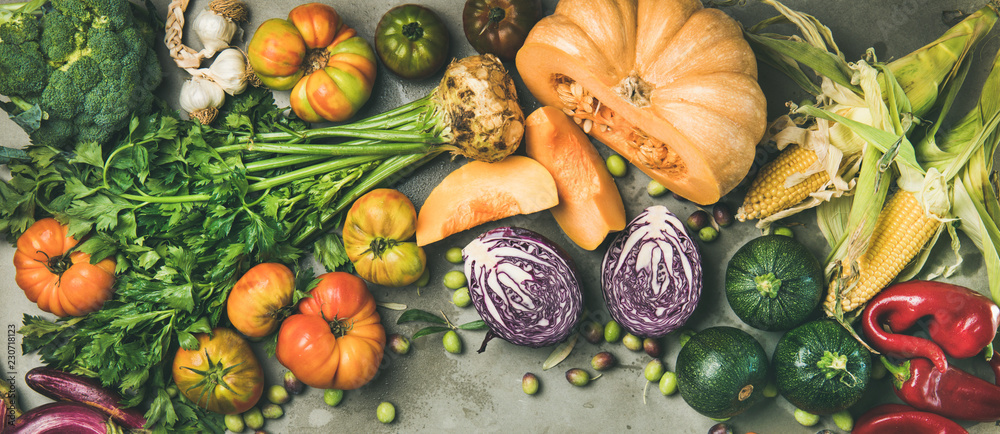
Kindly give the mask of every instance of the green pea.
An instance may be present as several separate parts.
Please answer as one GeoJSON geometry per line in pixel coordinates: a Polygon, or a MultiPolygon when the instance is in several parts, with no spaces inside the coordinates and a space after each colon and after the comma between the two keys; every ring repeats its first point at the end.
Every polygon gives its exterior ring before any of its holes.
{"type": "Polygon", "coordinates": [[[658,386],[660,391],[664,396],[668,396],[672,395],[677,392],[677,377],[676,373],[670,371],[666,371],[661,377],[659,381],[658,386]]]}
{"type": "Polygon", "coordinates": [[[622,338],[622,342],[624,346],[628,349],[632,351],[638,351],[642,350],[643,346],[643,339],[636,336],[630,333],[626,333],[622,338]]]}
{"type": "Polygon", "coordinates": [[[395,418],[395,413],[396,413],[394,405],[389,402],[381,402],[376,409],[376,414],[378,421],[385,424],[392,423],[395,418]]]}
{"type": "Polygon", "coordinates": [[[644,369],[644,376],[648,382],[658,382],[664,374],[665,370],[665,366],[660,359],[654,359],[647,363],[644,369]]]}
{"type": "Polygon", "coordinates": [[[246,426],[251,429],[256,430],[261,429],[264,425],[264,417],[259,407],[254,406],[250,409],[242,414],[243,419],[246,426]]]}
{"type": "Polygon", "coordinates": [[[617,154],[611,154],[606,160],[606,165],[611,175],[615,177],[622,177],[626,175],[628,165],[624,158],[617,154]]]}
{"type": "Polygon", "coordinates": [[[616,342],[621,339],[622,331],[620,324],[613,320],[611,320],[605,325],[604,330],[604,338],[606,342],[612,343],[616,342]]]}
{"type": "Polygon", "coordinates": [[[443,279],[444,286],[450,289],[457,289],[467,285],[467,279],[463,271],[453,270],[446,273],[443,279]]]}
{"type": "Polygon", "coordinates": [[[844,431],[849,432],[853,429],[854,424],[854,420],[852,416],[849,411],[845,410],[833,414],[831,417],[835,424],[838,428],[844,431]]]}
{"type": "Polygon", "coordinates": [[[462,352],[462,342],[458,334],[453,330],[449,330],[443,335],[442,341],[444,348],[447,352],[454,354],[458,354],[462,352]]]}
{"type": "Polygon", "coordinates": [[[707,226],[699,230],[698,234],[701,241],[706,242],[712,242],[716,240],[719,234],[715,228],[711,226],[707,226]]]}
{"type": "Polygon", "coordinates": [[[420,287],[425,287],[429,284],[430,278],[430,271],[429,267],[425,267],[424,271],[418,279],[414,282],[415,286],[420,287]]]}
{"type": "Polygon", "coordinates": [[[449,262],[456,264],[460,264],[464,261],[461,247],[452,247],[447,250],[445,254],[445,259],[449,262]]]}
{"type": "Polygon", "coordinates": [[[808,427],[816,425],[819,421],[820,417],[818,415],[810,413],[800,409],[796,408],[794,412],[794,417],[797,422],[804,426],[808,427]]]}
{"type": "Polygon", "coordinates": [[[651,180],[647,185],[647,194],[652,197],[659,197],[667,193],[667,189],[661,184],[655,180],[651,180]]]}
{"type": "Polygon", "coordinates": [[[773,233],[776,235],[788,236],[789,237],[794,237],[794,234],[790,228],[786,227],[779,227],[775,229],[773,233]]]}
{"type": "Polygon", "coordinates": [[[226,429],[235,433],[240,433],[244,431],[246,427],[243,417],[239,414],[227,414],[224,418],[224,422],[226,429]]]}
{"type": "Polygon", "coordinates": [[[336,406],[342,401],[344,392],[338,389],[326,389],[323,395],[323,399],[326,404],[332,407],[336,406]]]}
{"type": "Polygon", "coordinates": [[[471,298],[467,287],[462,287],[456,290],[455,290],[452,296],[452,302],[458,307],[468,307],[471,303],[471,298]]]}
{"type": "Polygon", "coordinates": [[[525,394],[532,395],[536,394],[538,392],[540,384],[538,378],[532,373],[525,373],[522,379],[522,389],[525,394]]]}

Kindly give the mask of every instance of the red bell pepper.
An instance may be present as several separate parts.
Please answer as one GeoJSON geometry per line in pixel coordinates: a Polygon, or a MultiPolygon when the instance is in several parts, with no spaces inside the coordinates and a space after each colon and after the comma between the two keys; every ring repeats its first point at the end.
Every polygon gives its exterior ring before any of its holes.
{"type": "MultiPolygon", "coordinates": [[[[894,378],[894,392],[901,400],[919,410],[930,412],[953,419],[980,421],[993,421],[1000,420],[1000,384],[993,384],[976,376],[951,366],[944,371],[937,370],[931,361],[925,358],[916,358],[908,360],[901,365],[892,364],[883,356],[882,361],[894,378]]],[[[1000,353],[994,352],[989,362],[996,382],[1000,383],[1000,353]]]]}
{"type": "Polygon", "coordinates": [[[890,286],[870,301],[862,315],[862,329],[868,343],[882,353],[905,359],[920,357],[929,358],[942,373],[948,368],[946,355],[958,358],[971,357],[983,352],[990,355],[991,349],[987,349],[996,335],[1000,320],[1000,308],[987,297],[967,288],[947,283],[930,281],[908,281],[890,286]],[[930,340],[900,333],[912,327],[921,319],[927,319],[926,326],[930,340]],[[887,332],[882,325],[888,326],[892,332],[887,332]]]}
{"type": "Polygon", "coordinates": [[[874,434],[895,433],[918,434],[968,434],[968,431],[957,423],[945,417],[932,413],[918,410],[912,407],[901,404],[884,404],[872,408],[857,419],[850,434],[874,434]]]}

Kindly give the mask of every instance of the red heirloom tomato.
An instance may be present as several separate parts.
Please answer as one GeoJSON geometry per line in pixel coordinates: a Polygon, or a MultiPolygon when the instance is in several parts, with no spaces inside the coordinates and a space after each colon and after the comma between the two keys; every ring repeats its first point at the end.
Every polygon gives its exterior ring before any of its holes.
{"type": "Polygon", "coordinates": [[[377,70],[375,55],[370,45],[351,28],[345,25],[338,14],[332,7],[319,3],[307,3],[292,9],[287,19],[274,18],[266,21],[259,26],[248,45],[247,52],[249,63],[264,85],[275,90],[291,90],[290,105],[297,115],[308,122],[332,121],[337,122],[349,119],[365,104],[370,97],[377,70]]]}
{"type": "Polygon", "coordinates": [[[35,221],[17,240],[17,248],[13,260],[15,271],[15,282],[24,291],[25,295],[41,309],[61,317],[72,316],[81,316],[100,309],[114,292],[115,271],[116,263],[111,259],[104,259],[92,265],[90,254],[74,251],[78,241],[68,234],[68,227],[51,218],[35,221]]]}
{"type": "Polygon", "coordinates": [[[237,330],[249,337],[264,337],[277,330],[281,320],[286,316],[291,308],[295,287],[295,277],[291,270],[284,265],[276,263],[262,263],[251,268],[239,279],[232,289],[227,299],[227,311],[230,321],[237,330]]]}
{"type": "Polygon", "coordinates": [[[397,190],[384,188],[371,191],[357,200],[348,211],[343,232],[345,249],[357,272],[362,278],[379,285],[396,287],[408,285],[416,281],[423,273],[426,266],[426,253],[412,241],[415,231],[417,214],[412,202],[403,194],[397,190]]]}
{"type": "Polygon", "coordinates": [[[489,53],[495,55],[503,61],[512,61],[523,44],[530,30],[542,18],[542,8],[540,0],[468,0],[463,10],[463,28],[467,39],[476,51],[482,54],[489,53]]]}
{"type": "Polygon", "coordinates": [[[180,393],[202,408],[221,414],[236,414],[244,412],[255,406],[263,392],[263,371],[250,346],[238,333],[226,328],[215,328],[211,334],[201,333],[195,335],[200,347],[195,350],[178,349],[173,362],[172,375],[180,393]]]}
{"type": "Polygon", "coordinates": [[[277,360],[305,384],[316,388],[350,390],[358,388],[366,384],[375,376],[383,356],[386,337],[374,299],[363,280],[351,274],[343,272],[331,272],[319,277],[320,281],[310,293],[311,297],[305,298],[299,304],[299,313],[291,316],[282,323],[277,339],[276,354],[277,360]]]}

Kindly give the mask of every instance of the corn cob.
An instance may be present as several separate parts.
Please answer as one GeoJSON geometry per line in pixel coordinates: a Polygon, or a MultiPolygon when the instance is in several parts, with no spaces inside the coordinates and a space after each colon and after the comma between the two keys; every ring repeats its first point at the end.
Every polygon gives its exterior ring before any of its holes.
{"type": "Polygon", "coordinates": [[[786,186],[786,179],[796,173],[802,173],[818,160],[816,153],[811,150],[805,149],[796,144],[792,144],[787,147],[773,160],[764,165],[751,184],[742,206],[738,209],[736,217],[740,221],[765,218],[790,207],[804,200],[810,193],[818,190],[830,179],[828,174],[824,171],[813,174],[804,180],[792,186],[786,186]]]}
{"type": "Polygon", "coordinates": [[[842,311],[849,312],[864,304],[892,282],[901,271],[911,262],[933,237],[941,223],[939,219],[925,211],[914,193],[909,191],[899,190],[889,198],[876,220],[875,227],[865,251],[858,260],[856,274],[850,276],[853,272],[848,264],[844,264],[844,271],[846,291],[829,291],[825,305],[826,311],[832,315],[835,311],[839,294],[842,311]]]}
{"type": "MultiPolygon", "coordinates": [[[[982,40],[998,19],[996,8],[991,4],[982,8],[948,30],[934,41],[887,65],[910,102],[912,115],[922,117],[934,107],[942,90],[965,60],[972,48],[982,40]]],[[[815,152],[798,146],[789,146],[773,161],[764,166],[752,182],[743,204],[736,216],[738,220],[763,219],[800,203],[828,182],[829,174],[815,174],[791,188],[785,188],[787,176],[797,173],[804,173],[818,158],[815,152]]],[[[880,78],[880,83],[883,87],[885,80],[880,78]]],[[[846,154],[849,150],[841,148],[846,154]]]]}

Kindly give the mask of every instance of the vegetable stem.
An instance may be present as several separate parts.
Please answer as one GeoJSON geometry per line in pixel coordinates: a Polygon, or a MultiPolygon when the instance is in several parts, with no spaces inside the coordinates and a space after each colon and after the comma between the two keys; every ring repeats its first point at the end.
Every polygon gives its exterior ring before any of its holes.
{"type": "Polygon", "coordinates": [[[267,152],[280,154],[339,156],[380,155],[394,155],[421,152],[426,152],[430,149],[428,144],[419,142],[375,142],[362,146],[347,144],[283,144],[251,143],[230,145],[216,148],[220,153],[230,152],[236,150],[267,152]]]}

